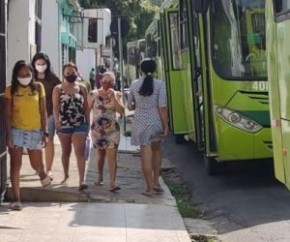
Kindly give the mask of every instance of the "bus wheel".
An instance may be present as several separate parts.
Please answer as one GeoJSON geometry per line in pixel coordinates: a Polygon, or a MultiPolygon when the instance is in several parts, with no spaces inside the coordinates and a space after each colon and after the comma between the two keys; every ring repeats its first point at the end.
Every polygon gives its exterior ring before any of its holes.
{"type": "Polygon", "coordinates": [[[175,136],[175,143],[178,144],[182,144],[187,142],[186,139],[185,139],[183,134],[178,134],[176,135],[175,136]]]}
{"type": "Polygon", "coordinates": [[[219,172],[220,164],[214,159],[216,158],[210,157],[204,157],[204,166],[208,174],[208,175],[213,176],[218,174],[219,172]]]}

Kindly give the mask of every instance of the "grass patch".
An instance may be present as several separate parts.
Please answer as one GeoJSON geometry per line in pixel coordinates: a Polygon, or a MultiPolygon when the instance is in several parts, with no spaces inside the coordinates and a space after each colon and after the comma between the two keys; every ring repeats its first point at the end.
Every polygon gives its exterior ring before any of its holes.
{"type": "Polygon", "coordinates": [[[199,217],[200,213],[191,203],[190,198],[190,192],[188,188],[185,185],[178,181],[172,180],[169,177],[165,176],[164,179],[165,182],[169,188],[172,194],[175,198],[177,203],[177,206],[182,217],[191,218],[195,218],[199,217]]]}
{"type": "Polygon", "coordinates": [[[191,241],[198,242],[219,242],[219,240],[215,237],[211,236],[199,235],[192,235],[189,237],[193,240],[191,241]]]}

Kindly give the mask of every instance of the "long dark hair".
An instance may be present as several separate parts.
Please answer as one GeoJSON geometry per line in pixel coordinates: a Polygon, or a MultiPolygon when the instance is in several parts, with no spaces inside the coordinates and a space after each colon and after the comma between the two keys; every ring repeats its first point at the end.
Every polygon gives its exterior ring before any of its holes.
{"type": "Polygon", "coordinates": [[[12,96],[17,90],[20,84],[17,78],[19,72],[21,68],[26,67],[31,71],[32,76],[32,80],[29,85],[33,93],[36,89],[36,87],[33,76],[33,68],[28,63],[23,60],[20,60],[16,62],[13,69],[12,76],[11,93],[12,96]]]}
{"type": "Polygon", "coordinates": [[[154,89],[154,85],[153,80],[154,82],[153,76],[152,76],[156,69],[156,63],[154,60],[150,59],[145,59],[141,62],[140,67],[142,72],[144,73],[145,77],[141,86],[139,90],[139,94],[142,96],[151,96],[153,93],[154,89]]]}
{"type": "Polygon", "coordinates": [[[37,76],[38,72],[35,67],[35,62],[40,59],[44,59],[45,60],[47,65],[47,70],[46,68],[44,75],[45,73],[45,80],[48,81],[50,80],[52,76],[54,77],[55,75],[52,70],[51,63],[47,54],[40,52],[38,53],[36,53],[33,58],[31,63],[34,71],[35,78],[37,79],[37,76]]]}

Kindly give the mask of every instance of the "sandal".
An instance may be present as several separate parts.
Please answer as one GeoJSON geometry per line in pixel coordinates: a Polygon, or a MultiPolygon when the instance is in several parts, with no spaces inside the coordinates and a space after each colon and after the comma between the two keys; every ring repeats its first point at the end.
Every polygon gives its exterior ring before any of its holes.
{"type": "Polygon", "coordinates": [[[101,181],[98,181],[94,183],[96,186],[100,186],[104,185],[104,183],[101,179],[101,181]]]}
{"type": "Polygon", "coordinates": [[[153,190],[157,193],[163,193],[164,191],[164,189],[160,187],[154,187],[153,190]]]}
{"type": "Polygon", "coordinates": [[[153,194],[149,192],[145,191],[144,190],[141,194],[148,197],[153,197],[153,194]]]}
{"type": "Polygon", "coordinates": [[[47,174],[50,178],[51,181],[53,181],[53,175],[51,171],[50,170],[47,174]]]}
{"type": "Polygon", "coordinates": [[[51,186],[51,180],[49,176],[46,176],[45,178],[40,181],[42,186],[45,187],[49,186],[50,184],[51,186]]]}
{"type": "Polygon", "coordinates": [[[14,211],[21,211],[22,209],[22,207],[21,202],[15,202],[10,205],[10,209],[14,211]]]}
{"type": "Polygon", "coordinates": [[[60,184],[66,186],[68,185],[68,182],[69,178],[64,178],[66,179],[62,180],[60,184]]]}
{"type": "Polygon", "coordinates": [[[79,187],[79,191],[85,190],[88,189],[88,185],[87,184],[83,182],[84,183],[81,183],[79,187]]]}
{"type": "Polygon", "coordinates": [[[118,185],[114,185],[116,186],[110,188],[109,191],[111,192],[115,192],[121,190],[121,189],[118,185]]]}

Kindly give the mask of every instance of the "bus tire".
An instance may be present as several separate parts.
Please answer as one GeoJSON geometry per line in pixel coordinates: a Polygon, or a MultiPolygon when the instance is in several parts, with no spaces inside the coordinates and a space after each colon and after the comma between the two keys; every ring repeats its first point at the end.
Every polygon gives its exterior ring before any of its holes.
{"type": "Polygon", "coordinates": [[[208,174],[208,175],[213,176],[217,175],[219,172],[220,165],[216,160],[216,159],[212,157],[208,157],[204,156],[204,166],[208,174]]]}

